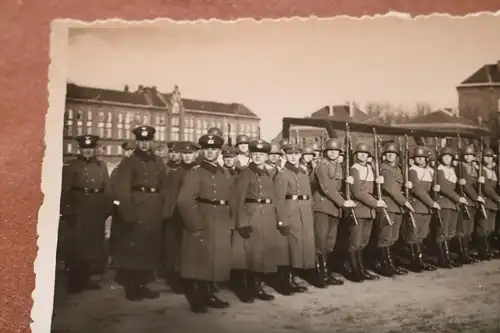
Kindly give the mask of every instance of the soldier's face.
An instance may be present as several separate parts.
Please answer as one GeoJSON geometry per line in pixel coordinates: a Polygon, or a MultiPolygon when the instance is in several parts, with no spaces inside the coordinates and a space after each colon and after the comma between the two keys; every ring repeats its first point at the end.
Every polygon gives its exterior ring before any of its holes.
{"type": "Polygon", "coordinates": [[[337,160],[340,155],[340,151],[336,150],[327,150],[326,152],[326,156],[331,160],[337,160]]]}
{"type": "Polygon", "coordinates": [[[244,143],[238,145],[238,150],[242,153],[247,153],[249,149],[248,146],[248,144],[244,143]]]}
{"type": "Polygon", "coordinates": [[[210,162],[214,162],[217,161],[219,155],[221,150],[219,148],[215,148],[209,147],[211,148],[207,148],[203,149],[203,155],[204,159],[210,162]]]}
{"type": "Polygon", "coordinates": [[[151,149],[152,141],[148,141],[138,140],[137,143],[137,147],[142,151],[147,151],[151,149]]]}
{"type": "Polygon", "coordinates": [[[493,162],[493,157],[491,156],[484,156],[483,159],[484,163],[488,166],[491,166],[493,162]]]}
{"type": "Polygon", "coordinates": [[[293,152],[295,153],[290,153],[286,154],[286,160],[293,165],[298,165],[301,157],[301,153],[297,152],[293,152]]]}
{"type": "Polygon", "coordinates": [[[464,155],[464,161],[468,163],[471,163],[474,159],[474,155],[468,154],[466,155],[464,155]]]}
{"type": "Polygon", "coordinates": [[[357,153],[356,154],[356,158],[359,160],[357,161],[363,162],[367,162],[368,158],[368,153],[364,152],[359,152],[357,153]]]}
{"type": "Polygon", "coordinates": [[[392,163],[394,163],[396,160],[397,156],[398,155],[392,152],[390,152],[385,154],[387,162],[392,163]]]}
{"type": "Polygon", "coordinates": [[[268,157],[268,161],[272,164],[277,164],[279,162],[280,156],[279,154],[269,154],[268,157]]]}
{"type": "Polygon", "coordinates": [[[177,162],[181,160],[181,153],[176,151],[170,151],[169,154],[169,160],[174,161],[172,162],[177,162]]]}
{"type": "Polygon", "coordinates": [[[409,164],[410,166],[414,164],[414,159],[410,158],[409,160],[409,164]]]}
{"type": "Polygon", "coordinates": [[[223,158],[224,164],[226,167],[230,168],[234,167],[236,158],[231,156],[227,156],[223,158]]]}
{"type": "Polygon", "coordinates": [[[415,159],[414,160],[416,165],[420,166],[424,166],[426,162],[426,161],[425,157],[419,156],[420,157],[415,157],[415,159]]]}
{"type": "Polygon", "coordinates": [[[441,158],[441,160],[443,164],[448,166],[451,165],[452,160],[452,156],[450,155],[443,155],[441,158]]]}
{"type": "Polygon", "coordinates": [[[313,154],[306,154],[302,155],[304,161],[307,163],[311,162],[313,160],[314,156],[313,154]]]}
{"type": "Polygon", "coordinates": [[[185,164],[190,164],[194,162],[196,155],[196,153],[194,152],[184,152],[180,154],[182,155],[181,156],[182,160],[185,164]]]}
{"type": "Polygon", "coordinates": [[[250,156],[253,163],[257,165],[261,165],[266,162],[267,158],[267,153],[259,152],[252,152],[250,156]]]}
{"type": "Polygon", "coordinates": [[[81,151],[82,156],[88,159],[96,155],[96,149],[94,148],[82,148],[81,151]]]}

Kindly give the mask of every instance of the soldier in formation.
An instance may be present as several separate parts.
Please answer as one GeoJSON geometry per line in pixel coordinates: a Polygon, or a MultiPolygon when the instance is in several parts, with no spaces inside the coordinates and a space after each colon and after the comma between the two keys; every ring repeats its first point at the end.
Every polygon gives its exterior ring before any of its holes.
{"type": "Polygon", "coordinates": [[[279,236],[277,225],[276,199],[272,175],[264,166],[271,148],[270,144],[261,140],[256,140],[249,143],[249,147],[251,162],[248,167],[240,172],[236,177],[234,195],[235,231],[232,240],[232,267],[236,283],[235,290],[241,301],[249,304],[256,299],[267,301],[274,300],[273,296],[264,291],[262,282],[266,276],[277,272],[277,253],[275,249],[276,240],[279,236]]]}
{"type": "Polygon", "coordinates": [[[72,293],[78,293],[85,289],[100,289],[100,286],[91,281],[92,266],[102,261],[105,238],[105,220],[111,215],[112,203],[111,189],[107,167],[105,163],[96,158],[96,150],[99,137],[94,135],[84,135],[76,138],[81,153],[76,159],[72,160],[64,167],[63,172],[61,200],[61,208],[60,212],[62,219],[68,225],[69,233],[69,246],[66,261],[66,266],[68,274],[68,290],[72,293]]]}
{"type": "Polygon", "coordinates": [[[226,145],[225,145],[222,150],[222,155],[223,159],[224,167],[228,169],[231,174],[231,175],[235,175],[238,171],[236,168],[236,157],[238,156],[238,152],[237,148],[226,145]]]}
{"type": "Polygon", "coordinates": [[[248,136],[243,134],[242,135],[238,135],[236,139],[236,147],[238,151],[238,156],[237,154],[236,159],[235,166],[238,171],[240,171],[244,169],[248,166],[250,162],[249,151],[249,144],[250,140],[248,136]]]}

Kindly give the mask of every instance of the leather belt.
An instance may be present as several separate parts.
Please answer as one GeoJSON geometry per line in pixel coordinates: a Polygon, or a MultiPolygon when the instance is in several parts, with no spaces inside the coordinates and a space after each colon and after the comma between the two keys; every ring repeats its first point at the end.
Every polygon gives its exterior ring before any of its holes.
{"type": "Polygon", "coordinates": [[[213,205],[224,206],[228,205],[228,200],[221,200],[213,199],[215,200],[201,198],[197,198],[197,201],[200,203],[209,204],[213,205]]]}
{"type": "Polygon", "coordinates": [[[157,188],[152,187],[134,186],[132,187],[132,191],[142,192],[149,193],[155,193],[159,192],[157,188]]]}
{"type": "Polygon", "coordinates": [[[102,193],[104,192],[104,188],[88,188],[74,187],[71,189],[78,192],[82,192],[87,194],[96,193],[102,193]]]}
{"type": "Polygon", "coordinates": [[[247,203],[251,203],[268,204],[272,204],[272,199],[266,198],[246,198],[245,201],[247,203]]]}
{"type": "Polygon", "coordinates": [[[285,194],[285,199],[290,200],[309,200],[310,198],[310,196],[306,195],[295,195],[287,194],[286,196],[285,194]]]}

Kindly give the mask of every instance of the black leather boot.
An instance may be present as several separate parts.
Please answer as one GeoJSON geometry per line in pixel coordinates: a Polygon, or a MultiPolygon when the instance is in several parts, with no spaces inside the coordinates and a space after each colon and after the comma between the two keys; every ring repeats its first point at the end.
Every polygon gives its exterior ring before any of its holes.
{"type": "Polygon", "coordinates": [[[421,258],[421,254],[416,244],[409,244],[410,256],[410,263],[408,268],[414,273],[418,273],[422,272],[421,258]]]}
{"type": "Polygon", "coordinates": [[[449,253],[448,245],[446,241],[442,241],[439,245],[438,266],[442,268],[446,268],[448,269],[453,268],[451,261],[451,259],[449,253]]]}
{"type": "Polygon", "coordinates": [[[349,271],[346,271],[347,274],[349,279],[354,282],[363,282],[364,278],[358,261],[358,256],[357,251],[351,251],[353,252],[348,252],[348,259],[350,268],[349,271]]]}
{"type": "Polygon", "coordinates": [[[448,255],[450,263],[451,263],[452,267],[456,267],[456,268],[464,266],[463,265],[463,263],[459,260],[455,260],[451,258],[450,245],[450,240],[446,240],[445,243],[448,250],[448,255]]]}
{"type": "Polygon", "coordinates": [[[292,268],[290,266],[288,275],[290,283],[290,284],[294,293],[300,293],[305,292],[309,289],[305,286],[303,286],[299,284],[297,280],[297,276],[294,273],[292,268]]]}
{"type": "Polygon", "coordinates": [[[333,272],[334,270],[335,260],[334,256],[332,252],[329,252],[326,258],[326,269],[327,281],[328,285],[343,285],[345,282],[335,277],[333,272]]]}
{"type": "Polygon", "coordinates": [[[278,271],[276,275],[277,279],[276,280],[276,291],[277,291],[282,295],[288,296],[293,294],[293,288],[291,284],[290,283],[290,276],[289,278],[290,273],[287,266],[278,266],[278,271]]]}
{"type": "Polygon", "coordinates": [[[469,242],[468,237],[460,238],[457,237],[457,242],[458,252],[459,256],[458,259],[463,265],[475,263],[478,262],[470,256],[469,249],[469,242]]]}
{"type": "Polygon", "coordinates": [[[359,267],[361,273],[365,281],[366,280],[376,280],[380,279],[380,277],[376,275],[370,273],[365,267],[363,262],[363,258],[362,251],[364,250],[360,250],[356,251],[357,256],[357,260],[359,267]]]}
{"type": "Polygon", "coordinates": [[[191,280],[186,282],[186,296],[188,300],[190,306],[190,310],[194,313],[203,313],[207,312],[207,306],[205,300],[205,292],[203,289],[202,282],[195,280],[191,280]]]}
{"type": "Polygon", "coordinates": [[[129,301],[140,301],[144,299],[140,286],[140,282],[138,280],[136,275],[134,271],[129,271],[126,275],[124,283],[125,298],[129,301]]]}
{"type": "Polygon", "coordinates": [[[395,269],[392,268],[390,264],[389,259],[389,248],[384,246],[385,247],[381,247],[377,248],[378,256],[378,265],[374,266],[376,267],[376,272],[381,275],[387,277],[393,277],[396,273],[395,269]]]}
{"type": "Polygon", "coordinates": [[[259,274],[252,272],[250,272],[250,283],[252,284],[253,288],[253,296],[259,300],[268,301],[274,300],[275,298],[274,296],[265,292],[262,281],[260,278],[259,274]]]}
{"type": "Polygon", "coordinates": [[[388,247],[388,260],[390,267],[394,270],[396,275],[407,275],[408,273],[409,272],[405,269],[395,264],[394,260],[393,259],[393,247],[388,247]]]}
{"type": "Polygon", "coordinates": [[[323,255],[318,254],[316,257],[316,271],[315,269],[316,275],[316,287],[321,288],[326,288],[328,284],[327,281],[327,272],[325,256],[323,255]]]}
{"type": "Polygon", "coordinates": [[[414,251],[416,255],[420,269],[423,271],[434,271],[438,268],[425,262],[423,258],[423,255],[421,247],[419,243],[415,243],[417,244],[412,244],[412,247],[416,248],[414,250],[414,251]]]}
{"type": "Polygon", "coordinates": [[[220,299],[216,294],[216,292],[212,281],[203,281],[203,289],[205,293],[205,303],[208,307],[220,309],[228,308],[231,304],[227,302],[220,299]]]}
{"type": "Polygon", "coordinates": [[[244,303],[253,303],[254,299],[253,298],[253,287],[249,280],[250,275],[248,271],[244,270],[234,270],[233,273],[235,280],[235,293],[239,300],[244,303]]]}

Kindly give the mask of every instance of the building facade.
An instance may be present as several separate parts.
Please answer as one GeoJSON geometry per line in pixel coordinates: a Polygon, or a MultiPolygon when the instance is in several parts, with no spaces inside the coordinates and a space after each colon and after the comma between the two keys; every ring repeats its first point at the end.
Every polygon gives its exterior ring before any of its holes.
{"type": "Polygon", "coordinates": [[[211,127],[218,127],[223,131],[225,140],[234,143],[238,134],[246,134],[255,138],[260,137],[260,118],[243,105],[238,103],[224,103],[182,98],[177,85],[171,93],[166,94],[158,92],[155,87],[145,87],[141,86],[135,91],[131,92],[127,85],[123,91],[101,89],[68,84],[67,89],[63,136],[63,159],[67,160],[75,157],[78,153],[77,143],[73,140],[77,135],[92,134],[101,136],[99,157],[108,164],[109,169],[113,169],[120,161],[125,153],[120,145],[124,142],[133,140],[132,128],[142,125],[149,125],[156,128],[155,146],[161,151],[168,141],[186,140],[195,141],[211,127]]]}
{"type": "Polygon", "coordinates": [[[500,60],[493,64],[487,64],[483,66],[457,86],[459,108],[460,116],[471,120],[477,124],[485,124],[493,130],[498,131],[500,127],[500,60]]]}

